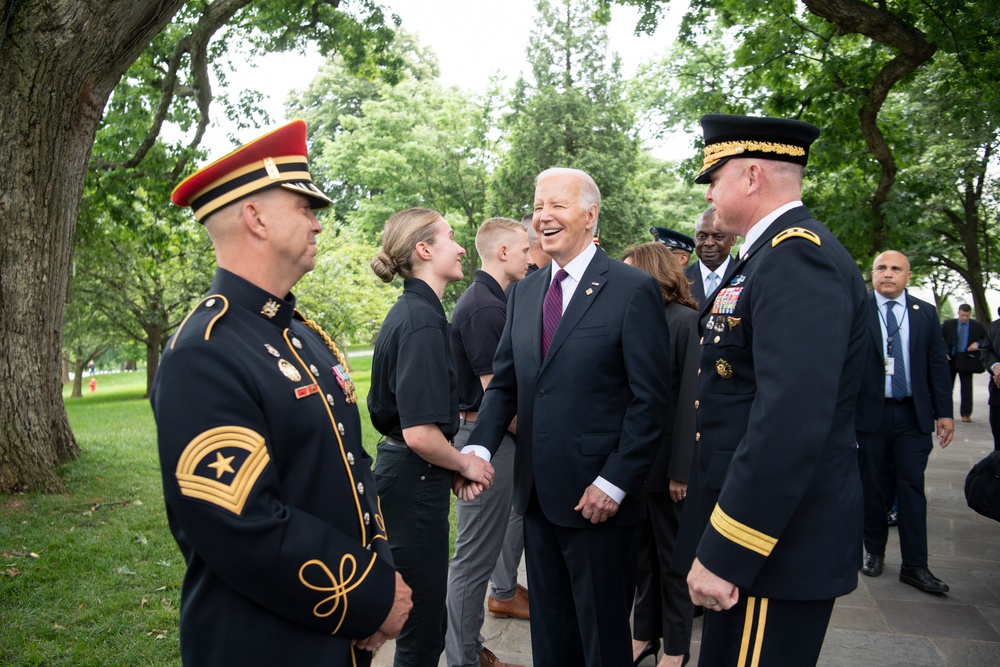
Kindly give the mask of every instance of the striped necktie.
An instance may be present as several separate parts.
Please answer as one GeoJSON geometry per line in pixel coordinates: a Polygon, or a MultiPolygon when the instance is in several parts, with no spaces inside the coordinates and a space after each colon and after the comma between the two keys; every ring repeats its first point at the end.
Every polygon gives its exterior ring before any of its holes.
{"type": "Polygon", "coordinates": [[[542,359],[544,359],[548,349],[562,316],[563,298],[561,283],[569,274],[561,268],[555,275],[546,294],[543,305],[543,327],[541,345],[542,359]]]}

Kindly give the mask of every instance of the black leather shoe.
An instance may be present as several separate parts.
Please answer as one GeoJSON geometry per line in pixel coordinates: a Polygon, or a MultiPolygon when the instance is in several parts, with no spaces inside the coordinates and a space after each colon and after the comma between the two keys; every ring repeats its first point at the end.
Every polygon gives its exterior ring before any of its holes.
{"type": "Polygon", "coordinates": [[[934,576],[927,567],[916,567],[902,566],[900,572],[899,578],[901,582],[911,585],[929,593],[938,594],[942,594],[946,593],[950,590],[949,586],[939,579],[934,576]]]}
{"type": "Polygon", "coordinates": [[[870,577],[878,577],[883,573],[884,559],[884,554],[868,554],[865,559],[860,573],[870,577]]]}
{"type": "Polygon", "coordinates": [[[649,641],[638,657],[634,661],[634,667],[638,667],[643,660],[647,657],[652,656],[655,658],[660,648],[660,639],[654,639],[649,641]]]}
{"type": "Polygon", "coordinates": [[[898,512],[894,511],[888,511],[887,514],[887,525],[891,527],[896,526],[899,520],[898,517],[898,512]]]}

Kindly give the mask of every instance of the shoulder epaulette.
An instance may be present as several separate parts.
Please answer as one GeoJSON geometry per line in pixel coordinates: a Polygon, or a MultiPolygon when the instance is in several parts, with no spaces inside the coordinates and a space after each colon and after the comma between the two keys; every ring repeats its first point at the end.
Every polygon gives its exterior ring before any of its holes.
{"type": "Polygon", "coordinates": [[[201,312],[211,316],[206,325],[203,334],[204,340],[209,340],[212,329],[217,320],[223,316],[228,310],[228,301],[223,295],[215,294],[206,297],[201,301],[187,314],[178,327],[171,340],[170,348],[172,349],[176,343],[189,319],[196,313],[201,312]]]}
{"type": "Polygon", "coordinates": [[[780,243],[792,237],[799,237],[804,238],[820,246],[821,242],[820,237],[812,231],[803,228],[793,227],[784,230],[776,235],[772,241],[772,247],[776,246],[780,243]]]}

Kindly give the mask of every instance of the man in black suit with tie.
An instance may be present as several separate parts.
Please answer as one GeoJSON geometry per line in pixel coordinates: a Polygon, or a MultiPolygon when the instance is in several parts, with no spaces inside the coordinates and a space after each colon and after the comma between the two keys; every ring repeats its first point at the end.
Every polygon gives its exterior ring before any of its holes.
{"type": "Polygon", "coordinates": [[[945,341],[951,377],[951,387],[953,393],[956,375],[960,378],[960,414],[963,422],[970,422],[973,405],[973,373],[982,371],[979,350],[987,335],[986,327],[977,320],[972,319],[972,307],[964,303],[959,306],[957,318],[947,320],[940,326],[945,341]],[[976,367],[975,372],[972,367],[976,367]]]}
{"type": "Polygon", "coordinates": [[[493,377],[480,408],[468,448],[487,457],[496,450],[515,414],[518,420],[513,505],[523,515],[524,544],[529,584],[533,664],[537,667],[624,665],[632,663],[629,618],[635,583],[635,560],[643,483],[668,424],[670,367],[662,348],[669,336],[659,285],[649,274],[608,257],[593,241],[600,205],[600,193],[592,178],[580,170],[559,168],[543,171],[536,180],[533,224],[552,263],[516,284],[509,294],[506,322],[493,364],[493,377]]]}
{"type": "Polygon", "coordinates": [[[688,535],[695,534],[687,580],[693,603],[706,609],[699,665],[712,667],[813,665],[817,661],[836,598],[855,590],[861,539],[861,491],[853,417],[862,368],[866,330],[864,282],[854,260],[824,225],[813,219],[801,200],[803,169],[819,128],[802,121],[726,115],[703,115],[705,162],[695,182],[710,184],[705,196],[717,214],[717,230],[745,237],[744,251],[727,281],[703,307],[696,464],[680,531],[678,565],[682,565],[688,535]]]}
{"type": "Polygon", "coordinates": [[[719,285],[727,279],[733,264],[730,252],[736,241],[735,235],[728,234],[716,228],[716,217],[714,209],[710,207],[701,214],[695,228],[694,249],[699,260],[685,268],[685,273],[691,283],[691,293],[700,307],[719,285]]]}
{"type": "Polygon", "coordinates": [[[947,447],[953,437],[954,425],[945,346],[936,312],[932,305],[909,294],[904,290],[911,274],[909,262],[901,252],[885,251],[874,260],[872,275],[874,291],[870,294],[867,319],[869,332],[864,377],[857,405],[856,426],[864,496],[864,545],[867,553],[861,572],[874,578],[882,574],[888,533],[884,491],[887,466],[891,463],[895,470],[899,517],[899,533],[902,562],[899,577],[901,581],[930,593],[944,594],[950,588],[931,573],[927,566],[926,499],[924,491],[924,473],[932,445],[931,433],[936,430],[940,447],[947,447]]]}

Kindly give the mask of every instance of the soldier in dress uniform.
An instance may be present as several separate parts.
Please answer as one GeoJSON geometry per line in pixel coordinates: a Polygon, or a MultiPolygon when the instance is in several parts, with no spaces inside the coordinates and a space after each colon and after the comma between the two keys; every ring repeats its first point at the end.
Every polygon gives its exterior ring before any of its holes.
{"type": "Polygon", "coordinates": [[[307,665],[368,666],[372,650],[399,633],[411,606],[409,588],[396,572],[388,545],[369,457],[363,449],[356,393],[345,359],[328,335],[298,310],[290,289],[314,265],[319,224],[313,212],[331,202],[312,182],[307,169],[306,123],[296,120],[244,146],[190,176],[173,191],[172,202],[192,208],[214,244],[218,268],[208,295],[194,307],[168,342],[152,390],[168,522],[187,564],[182,592],[180,630],[182,660],[186,666],[307,665]]]}
{"type": "Polygon", "coordinates": [[[824,225],[814,220],[800,200],[803,169],[819,128],[801,121],[721,115],[702,116],[706,160],[695,182],[709,185],[706,197],[715,210],[720,231],[745,237],[743,251],[727,281],[701,310],[701,357],[695,483],[690,486],[681,539],[687,545],[688,583],[693,602],[706,608],[700,665],[745,665],[815,665],[836,598],[856,589],[861,547],[861,489],[854,424],[855,403],[861,384],[867,326],[866,292],[860,271],[850,255],[824,225]]]}

